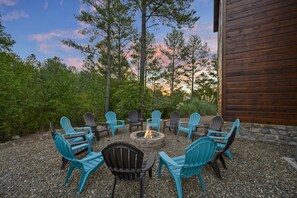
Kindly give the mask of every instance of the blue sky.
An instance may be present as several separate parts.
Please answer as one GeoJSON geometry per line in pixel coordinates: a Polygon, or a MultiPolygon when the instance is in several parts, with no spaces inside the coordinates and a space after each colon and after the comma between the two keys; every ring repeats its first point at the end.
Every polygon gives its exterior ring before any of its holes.
{"type": "MultiPolygon", "coordinates": [[[[88,39],[77,32],[85,25],[80,23],[74,18],[74,14],[78,14],[80,10],[84,7],[80,0],[0,0],[0,11],[2,24],[5,26],[5,32],[10,33],[16,42],[12,50],[22,58],[25,58],[31,54],[35,54],[40,61],[57,56],[61,58],[68,65],[80,67],[84,58],[82,54],[78,51],[62,44],[60,40],[69,38],[77,41],[83,43],[88,39]]],[[[215,53],[217,48],[217,34],[213,32],[213,0],[196,0],[193,4],[192,8],[196,10],[197,14],[200,18],[192,30],[185,28],[184,27],[186,40],[191,34],[198,34],[201,38],[203,42],[207,42],[211,51],[215,53]]],[[[163,40],[167,33],[171,31],[168,27],[161,26],[153,30],[156,38],[156,43],[162,45],[163,40]]],[[[136,19],[135,27],[140,27],[140,20],[136,19]]]]}

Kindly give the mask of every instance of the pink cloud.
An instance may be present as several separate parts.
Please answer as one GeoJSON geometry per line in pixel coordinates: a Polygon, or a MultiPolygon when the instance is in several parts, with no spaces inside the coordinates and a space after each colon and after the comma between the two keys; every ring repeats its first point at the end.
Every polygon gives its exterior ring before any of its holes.
{"type": "Polygon", "coordinates": [[[0,0],[0,4],[3,4],[7,6],[13,6],[17,3],[13,0],[0,0]]]}
{"type": "Polygon", "coordinates": [[[76,69],[81,70],[83,65],[83,60],[79,58],[75,57],[69,57],[71,58],[66,58],[64,61],[67,66],[74,66],[76,69]]]}
{"type": "Polygon", "coordinates": [[[47,44],[43,43],[39,45],[39,51],[45,53],[51,53],[50,48],[51,47],[47,44]]]}
{"type": "Polygon", "coordinates": [[[5,21],[16,20],[20,18],[28,18],[29,16],[25,11],[21,10],[19,11],[14,11],[10,12],[7,14],[2,16],[2,20],[5,21]]]}

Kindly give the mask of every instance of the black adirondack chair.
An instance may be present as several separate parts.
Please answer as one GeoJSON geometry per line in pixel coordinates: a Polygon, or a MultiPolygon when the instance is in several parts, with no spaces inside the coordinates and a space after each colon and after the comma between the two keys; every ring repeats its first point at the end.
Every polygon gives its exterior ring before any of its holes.
{"type": "Polygon", "coordinates": [[[95,135],[97,140],[100,140],[100,133],[107,132],[108,137],[109,135],[109,133],[108,124],[107,124],[104,122],[96,122],[95,116],[91,113],[90,112],[86,112],[83,117],[84,117],[85,125],[86,126],[91,127],[92,131],[95,135]],[[99,126],[101,127],[98,127],[99,126]]]}
{"type": "Polygon", "coordinates": [[[226,146],[222,149],[224,150],[217,150],[216,153],[211,161],[207,163],[211,165],[215,172],[217,177],[220,179],[222,179],[220,172],[219,166],[218,165],[217,160],[220,160],[224,168],[227,170],[227,167],[225,161],[223,157],[223,155],[229,148],[232,144],[234,141],[236,133],[237,127],[234,127],[234,128],[229,137],[227,143],[225,142],[221,142],[217,140],[216,139],[217,144],[223,144],[226,146]]]}
{"type": "Polygon", "coordinates": [[[201,136],[203,135],[199,134],[199,128],[203,128],[207,129],[204,135],[206,135],[209,129],[210,130],[216,131],[220,131],[222,130],[222,126],[224,122],[223,118],[220,116],[216,116],[212,119],[212,123],[211,121],[210,125],[198,125],[200,126],[196,127],[196,131],[192,132],[192,143],[195,139],[196,138],[201,136]]]}
{"type": "Polygon", "coordinates": [[[178,123],[180,118],[180,116],[178,112],[172,112],[170,115],[170,119],[168,123],[168,120],[164,121],[163,133],[164,133],[166,128],[170,129],[168,130],[171,131],[171,129],[174,129],[175,134],[177,134],[178,123]]]}
{"type": "Polygon", "coordinates": [[[144,153],[136,147],[126,142],[119,141],[121,142],[115,142],[109,145],[102,150],[102,154],[106,164],[114,176],[113,188],[112,190],[111,197],[114,197],[114,193],[116,185],[117,180],[134,181],[140,181],[140,197],[143,197],[144,191],[144,177],[147,170],[149,173],[149,177],[152,178],[152,168],[155,162],[155,154],[151,153],[148,156],[148,160],[145,162],[143,159],[144,153]]]}
{"type": "Polygon", "coordinates": [[[144,121],[143,119],[139,117],[139,115],[137,111],[133,110],[134,111],[130,111],[128,114],[128,117],[127,122],[129,125],[129,131],[132,132],[132,127],[137,127],[137,130],[140,126],[142,131],[143,129],[143,121],[144,121]]]}
{"type": "MultiPolygon", "coordinates": [[[[70,143],[71,147],[77,146],[83,144],[89,144],[89,143],[86,139],[86,138],[85,134],[81,133],[78,132],[77,134],[69,136],[64,136],[65,140],[66,138],[70,143]],[[83,139],[82,141],[76,142],[72,142],[71,143],[71,139],[75,138],[79,138],[77,137],[82,137],[83,139]]],[[[82,148],[73,150],[75,156],[83,153],[88,151],[88,147],[86,147],[82,148]]],[[[53,139],[54,137],[55,132],[56,134],[56,130],[52,123],[50,123],[50,129],[53,139]]],[[[68,160],[63,157],[62,156],[62,161],[61,170],[64,169],[68,161],[68,160]]]]}

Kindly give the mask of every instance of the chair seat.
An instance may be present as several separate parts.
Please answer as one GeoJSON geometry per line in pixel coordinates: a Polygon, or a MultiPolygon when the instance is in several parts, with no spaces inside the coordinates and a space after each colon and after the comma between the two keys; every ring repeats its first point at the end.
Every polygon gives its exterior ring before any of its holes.
{"type": "Polygon", "coordinates": [[[180,127],[179,129],[180,131],[189,132],[190,130],[188,128],[180,127]]]}
{"type": "MultiPolygon", "coordinates": [[[[168,168],[169,167],[171,173],[178,177],[180,177],[181,172],[181,168],[183,167],[176,167],[170,164],[168,164],[168,168]]],[[[184,155],[180,156],[171,158],[179,165],[183,165],[185,161],[185,156],[184,155]]]]}
{"type": "Polygon", "coordinates": [[[130,125],[133,126],[138,126],[142,125],[142,122],[130,122],[130,125]]]}
{"type": "Polygon", "coordinates": [[[168,128],[176,128],[177,126],[177,124],[165,124],[165,127],[168,128]]]}
{"type": "Polygon", "coordinates": [[[85,156],[84,160],[87,160],[83,162],[83,166],[85,170],[86,171],[90,170],[94,168],[103,161],[103,157],[101,153],[102,152],[93,152],[89,153],[89,154],[85,156]]]}
{"type": "Polygon", "coordinates": [[[156,127],[159,126],[159,123],[148,123],[148,126],[156,127]]]}

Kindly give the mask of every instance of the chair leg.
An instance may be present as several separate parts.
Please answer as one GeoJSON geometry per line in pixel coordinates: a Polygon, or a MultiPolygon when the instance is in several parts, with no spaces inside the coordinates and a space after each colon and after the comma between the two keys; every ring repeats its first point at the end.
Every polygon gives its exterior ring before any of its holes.
{"type": "Polygon", "coordinates": [[[162,168],[163,164],[164,163],[162,159],[160,159],[159,162],[158,173],[158,177],[162,176],[161,175],[162,168]]]}
{"type": "Polygon", "coordinates": [[[141,129],[143,132],[143,122],[141,125],[141,129]]]}
{"type": "Polygon", "coordinates": [[[192,132],[190,130],[188,133],[188,140],[192,139],[191,138],[191,136],[192,132]]]}
{"type": "Polygon", "coordinates": [[[111,197],[113,198],[114,197],[114,193],[116,185],[117,179],[118,178],[114,177],[113,187],[111,197]]]}
{"type": "Polygon", "coordinates": [[[63,170],[68,162],[68,160],[63,157],[62,158],[62,163],[61,170],[63,170]]]}
{"type": "Polygon", "coordinates": [[[176,185],[177,192],[178,196],[178,198],[182,198],[182,187],[181,178],[174,178],[176,185]]]}
{"type": "Polygon", "coordinates": [[[72,165],[71,164],[67,172],[64,184],[66,184],[68,181],[73,170],[74,170],[74,166],[72,165]]]}
{"type": "Polygon", "coordinates": [[[95,131],[95,135],[98,142],[100,140],[100,136],[98,131],[95,131]]]}
{"type": "Polygon", "coordinates": [[[215,159],[212,161],[208,162],[208,164],[212,167],[215,172],[216,176],[221,180],[222,180],[219,167],[217,163],[217,160],[215,159]]]}
{"type": "Polygon", "coordinates": [[[177,136],[179,136],[180,130],[177,131],[177,136]]]}
{"type": "Polygon", "coordinates": [[[224,168],[227,170],[226,164],[224,159],[222,155],[219,155],[218,157],[220,160],[224,168]]]}
{"type": "Polygon", "coordinates": [[[198,175],[198,176],[202,190],[205,194],[206,191],[203,180],[202,176],[199,170],[198,175]]]}
{"type": "Polygon", "coordinates": [[[232,155],[229,149],[227,150],[225,151],[227,152],[225,152],[228,158],[232,161],[233,160],[232,155]]]}
{"type": "Polygon", "coordinates": [[[151,180],[152,176],[152,169],[153,168],[149,169],[148,173],[149,171],[149,177],[151,180]]]}
{"type": "Polygon", "coordinates": [[[91,172],[88,172],[81,175],[81,177],[79,187],[79,193],[81,193],[81,191],[82,191],[88,177],[90,173],[91,172]]]}
{"type": "Polygon", "coordinates": [[[143,198],[144,196],[144,176],[140,181],[140,198],[143,198]]]}

